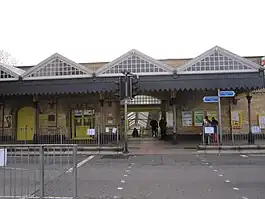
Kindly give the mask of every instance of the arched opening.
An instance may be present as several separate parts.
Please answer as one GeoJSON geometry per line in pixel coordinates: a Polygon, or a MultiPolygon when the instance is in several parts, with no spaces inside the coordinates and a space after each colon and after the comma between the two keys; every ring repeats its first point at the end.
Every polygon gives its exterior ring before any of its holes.
{"type": "Polygon", "coordinates": [[[138,95],[132,100],[128,101],[128,134],[130,137],[135,127],[138,131],[140,136],[143,137],[150,137],[152,136],[150,124],[151,120],[154,120],[159,121],[159,120],[161,116],[161,100],[155,97],[146,95],[138,95]]]}
{"type": "Polygon", "coordinates": [[[32,140],[33,140],[35,125],[35,110],[33,107],[27,106],[28,107],[24,107],[18,110],[17,115],[17,140],[21,141],[32,140]]]}

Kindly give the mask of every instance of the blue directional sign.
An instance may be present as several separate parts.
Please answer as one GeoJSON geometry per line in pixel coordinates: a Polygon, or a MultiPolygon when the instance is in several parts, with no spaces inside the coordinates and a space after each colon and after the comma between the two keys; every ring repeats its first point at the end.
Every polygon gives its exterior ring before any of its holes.
{"type": "Polygon", "coordinates": [[[234,97],[235,96],[235,92],[233,91],[220,91],[219,94],[220,97],[234,97]]]}
{"type": "Polygon", "coordinates": [[[203,102],[208,103],[215,103],[219,102],[219,97],[217,96],[207,96],[203,97],[203,102]]]}

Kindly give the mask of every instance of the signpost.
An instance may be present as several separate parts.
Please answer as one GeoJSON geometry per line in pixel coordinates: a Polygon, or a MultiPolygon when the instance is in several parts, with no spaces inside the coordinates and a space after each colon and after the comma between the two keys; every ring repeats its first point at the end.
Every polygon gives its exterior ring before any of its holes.
{"type": "Polygon", "coordinates": [[[220,91],[219,94],[220,97],[234,97],[235,96],[235,92],[233,91],[220,91]]]}
{"type": "Polygon", "coordinates": [[[218,103],[219,126],[220,143],[222,143],[222,119],[221,114],[222,116],[221,111],[221,98],[224,97],[228,98],[229,97],[234,97],[236,93],[233,91],[220,91],[220,89],[218,89],[218,96],[207,96],[203,97],[203,102],[208,103],[218,103]]]}
{"type": "Polygon", "coordinates": [[[205,96],[204,98],[203,96],[203,101],[206,103],[215,103],[219,102],[219,97],[217,96],[205,96]]]}

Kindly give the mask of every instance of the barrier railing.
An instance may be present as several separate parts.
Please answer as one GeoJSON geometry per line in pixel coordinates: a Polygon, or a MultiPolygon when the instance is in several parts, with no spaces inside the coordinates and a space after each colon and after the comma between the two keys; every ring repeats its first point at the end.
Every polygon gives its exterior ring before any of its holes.
{"type": "Polygon", "coordinates": [[[236,132],[231,133],[227,133],[223,132],[220,136],[218,128],[214,133],[213,128],[214,127],[203,127],[202,138],[202,145],[245,145],[252,144],[261,145],[265,145],[265,134],[264,132],[238,133],[240,132],[234,133],[236,132]]]}
{"type": "Polygon", "coordinates": [[[21,198],[25,199],[34,198],[77,198],[77,145],[24,145],[2,145],[0,149],[0,198],[21,198]]]}
{"type": "Polygon", "coordinates": [[[122,137],[117,129],[118,128],[109,128],[109,131],[101,133],[98,126],[95,130],[90,132],[86,129],[81,129],[81,128],[74,132],[70,133],[70,130],[67,128],[55,128],[50,127],[48,128],[38,128],[38,135],[36,134],[34,129],[27,128],[13,129],[8,129],[0,130],[0,143],[3,144],[82,144],[94,146],[117,146],[121,144],[122,137]]]}

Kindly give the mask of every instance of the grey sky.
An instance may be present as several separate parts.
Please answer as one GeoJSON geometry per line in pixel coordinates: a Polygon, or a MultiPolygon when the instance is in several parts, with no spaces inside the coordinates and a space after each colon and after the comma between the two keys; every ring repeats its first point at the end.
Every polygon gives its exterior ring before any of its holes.
{"type": "Polygon", "coordinates": [[[194,57],[216,45],[220,46],[242,56],[265,55],[264,25],[265,21],[265,0],[259,0],[171,0],[135,0],[131,1],[123,0],[18,0],[0,0],[1,11],[0,16],[1,21],[0,42],[0,49],[7,51],[26,65],[36,64],[56,52],[61,54],[77,62],[111,61],[121,55],[134,48],[156,59],[194,57]]]}

